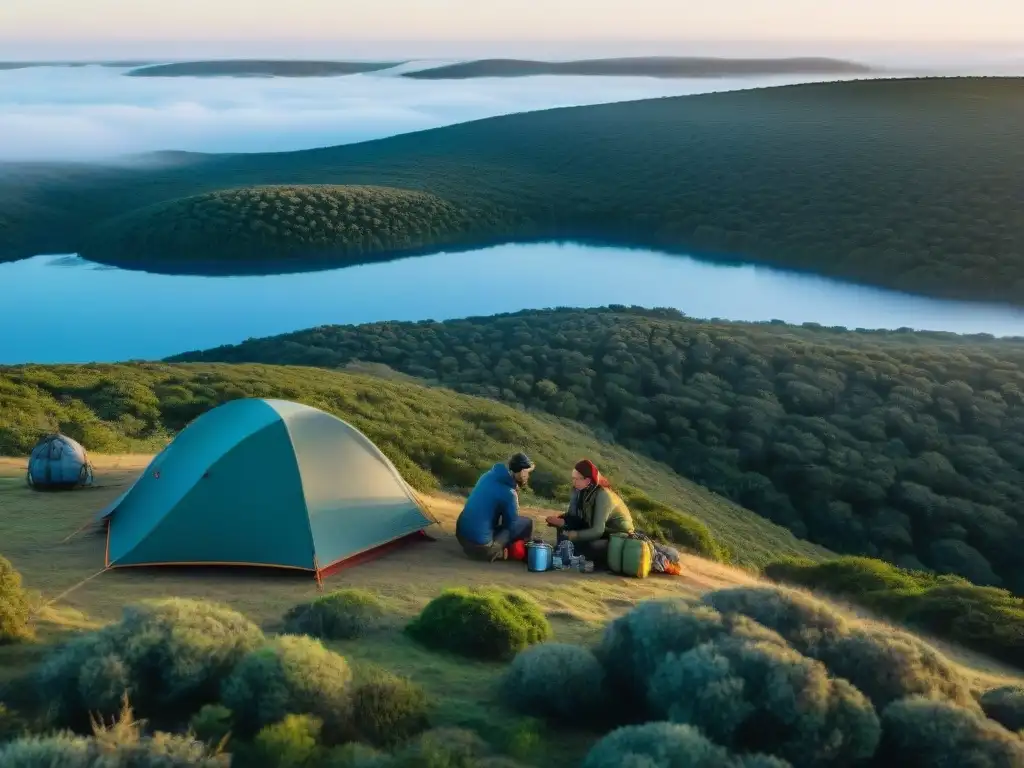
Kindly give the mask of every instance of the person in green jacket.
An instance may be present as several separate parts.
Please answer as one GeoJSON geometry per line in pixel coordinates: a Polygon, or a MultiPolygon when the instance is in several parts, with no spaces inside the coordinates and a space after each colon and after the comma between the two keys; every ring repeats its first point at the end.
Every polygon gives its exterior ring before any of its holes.
{"type": "Polygon", "coordinates": [[[557,542],[568,540],[572,542],[574,551],[595,562],[595,568],[607,567],[607,553],[610,535],[614,533],[632,533],[635,529],[631,513],[623,500],[610,486],[608,481],[590,460],[584,459],[576,464],[572,473],[573,490],[568,509],[564,515],[548,517],[545,522],[558,529],[557,542]]]}

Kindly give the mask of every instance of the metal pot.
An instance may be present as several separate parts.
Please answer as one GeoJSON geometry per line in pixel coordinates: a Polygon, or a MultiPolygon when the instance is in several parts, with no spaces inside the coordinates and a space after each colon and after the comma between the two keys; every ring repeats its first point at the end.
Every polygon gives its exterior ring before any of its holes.
{"type": "Polygon", "coordinates": [[[548,544],[544,542],[531,542],[527,543],[527,567],[530,572],[543,572],[549,570],[552,565],[553,548],[548,544]]]}

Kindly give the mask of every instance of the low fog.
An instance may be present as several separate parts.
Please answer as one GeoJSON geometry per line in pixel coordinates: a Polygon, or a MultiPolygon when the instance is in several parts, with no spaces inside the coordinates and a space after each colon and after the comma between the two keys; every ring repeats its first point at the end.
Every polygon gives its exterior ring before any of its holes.
{"type": "Polygon", "coordinates": [[[617,101],[802,81],[800,77],[668,81],[645,78],[554,77],[428,82],[399,77],[390,72],[323,78],[136,78],[123,76],[124,69],[96,66],[78,67],[39,67],[0,71],[0,160],[94,160],[155,150],[238,152],[292,150],[360,141],[502,114],[560,106],[617,101]]]}
{"type": "MultiPolygon", "coordinates": [[[[157,150],[240,152],[291,150],[355,142],[491,116],[529,110],[822,80],[822,77],[800,76],[665,80],[627,77],[541,77],[447,81],[419,81],[397,76],[402,71],[447,63],[434,59],[376,73],[324,78],[125,78],[126,68],[97,66],[71,67],[46,66],[0,71],[0,160],[103,160],[157,150]]],[[[938,67],[942,62],[904,54],[901,60],[877,55],[849,58],[883,66],[938,67]]],[[[1001,50],[1001,67],[976,54],[972,61],[949,61],[943,69],[967,71],[1004,69],[1007,63],[1006,52],[1001,50]]],[[[768,54],[758,49],[745,55],[768,54]]],[[[736,55],[736,51],[713,52],[736,55]]]]}

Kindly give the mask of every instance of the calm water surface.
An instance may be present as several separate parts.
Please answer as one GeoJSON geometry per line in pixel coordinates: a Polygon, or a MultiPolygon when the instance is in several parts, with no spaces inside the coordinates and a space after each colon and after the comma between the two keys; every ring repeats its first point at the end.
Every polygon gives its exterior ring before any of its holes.
{"type": "Polygon", "coordinates": [[[4,288],[0,311],[0,363],[103,362],[158,357],[326,324],[344,324],[391,320],[436,320],[558,306],[590,307],[617,304],[676,308],[693,317],[753,321],[777,319],[792,323],[813,322],[857,328],[909,328],[998,335],[1024,335],[1024,311],[1006,307],[928,299],[753,266],[727,266],[645,251],[563,244],[505,245],[471,252],[439,254],[313,273],[235,277],[168,276],[103,267],[72,256],[46,256],[0,265],[0,283],[4,288]]]}

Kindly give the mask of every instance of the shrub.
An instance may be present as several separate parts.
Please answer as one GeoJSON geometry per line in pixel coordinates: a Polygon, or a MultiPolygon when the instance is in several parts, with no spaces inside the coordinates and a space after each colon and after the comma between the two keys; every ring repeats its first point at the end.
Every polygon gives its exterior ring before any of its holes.
{"type": "Polygon", "coordinates": [[[980,698],[980,704],[985,714],[1011,731],[1017,731],[1024,730],[1024,686],[1014,685],[1009,685],[988,690],[980,698]]]}
{"type": "Polygon", "coordinates": [[[356,740],[363,741],[375,746],[386,747],[402,742],[423,731],[429,726],[428,714],[429,704],[426,694],[418,685],[406,679],[385,673],[379,673],[356,687],[353,694],[351,727],[356,740]]]}
{"type": "Polygon", "coordinates": [[[683,653],[709,640],[730,635],[783,643],[782,637],[742,615],[724,615],[699,601],[686,599],[664,599],[644,602],[607,624],[595,653],[605,669],[607,679],[616,698],[626,707],[646,707],[646,683],[668,652],[683,653]]]}
{"type": "Polygon", "coordinates": [[[470,657],[488,660],[507,660],[530,645],[550,639],[552,633],[550,625],[537,603],[527,596],[516,592],[504,592],[492,589],[476,590],[454,588],[446,590],[427,605],[417,618],[407,626],[406,631],[413,638],[429,648],[448,651],[470,657]]]}
{"type": "Polygon", "coordinates": [[[144,737],[131,709],[125,703],[118,720],[109,726],[95,725],[93,737],[77,736],[66,732],[44,737],[25,737],[0,746],[0,764],[5,768],[229,768],[230,756],[210,749],[204,744],[189,737],[158,732],[144,737]]]}
{"type": "Polygon", "coordinates": [[[288,714],[279,722],[262,727],[250,746],[241,751],[237,756],[243,758],[239,762],[252,768],[319,768],[323,757],[323,749],[319,743],[320,735],[323,724],[319,719],[308,715],[288,714]]]}
{"type": "Polygon", "coordinates": [[[1024,600],[1004,589],[977,586],[959,577],[898,568],[882,561],[861,557],[843,557],[822,563],[796,559],[787,559],[765,566],[764,573],[771,578],[818,589],[847,598],[898,621],[910,624],[1011,664],[1024,667],[1024,600]]]}
{"type": "Polygon", "coordinates": [[[8,560],[0,555],[0,645],[15,643],[30,639],[33,635],[30,623],[31,612],[28,597],[22,585],[21,575],[8,560]]]}
{"type": "Polygon", "coordinates": [[[879,710],[893,701],[913,695],[918,695],[934,699],[945,699],[970,708],[977,708],[968,683],[951,663],[937,651],[918,639],[905,633],[856,626],[846,635],[832,636],[814,649],[814,657],[823,662],[832,674],[847,679],[870,699],[879,710]]]}
{"type": "Polygon", "coordinates": [[[673,543],[704,558],[720,562],[727,561],[732,558],[727,548],[716,540],[703,522],[650,498],[640,490],[627,486],[621,486],[618,491],[632,512],[638,529],[646,533],[656,540],[665,543],[673,543]]]}
{"type": "Polygon", "coordinates": [[[931,768],[961,768],[966,765],[1014,768],[1024,764],[1024,740],[997,723],[979,714],[947,702],[912,697],[891,703],[882,713],[883,737],[878,753],[880,759],[891,765],[924,766],[931,768]]]}
{"type": "Polygon", "coordinates": [[[394,764],[392,757],[368,745],[353,742],[337,747],[330,751],[324,760],[324,768],[393,768],[394,764]]]}
{"type": "Polygon", "coordinates": [[[230,734],[233,723],[233,713],[227,708],[219,704],[206,704],[189,720],[189,730],[199,739],[209,744],[214,745],[225,743],[230,734]]]}
{"type": "Polygon", "coordinates": [[[764,575],[774,580],[783,581],[811,588],[822,589],[836,595],[865,595],[873,592],[913,588],[921,586],[921,579],[925,578],[934,583],[936,577],[926,573],[909,571],[880,560],[864,557],[846,556],[819,563],[802,558],[782,558],[766,565],[763,570],[764,575]]]}
{"type": "Polygon", "coordinates": [[[476,768],[481,760],[492,755],[492,748],[477,734],[468,730],[453,728],[437,728],[425,732],[395,755],[393,768],[476,768]]]}
{"type": "Polygon", "coordinates": [[[105,717],[117,714],[123,694],[127,694],[141,715],[160,723],[188,717],[204,704],[216,701],[221,682],[245,654],[258,646],[264,639],[259,628],[240,614],[224,606],[184,599],[164,599],[125,607],[121,621],[75,639],[46,658],[32,677],[40,700],[48,705],[55,723],[79,729],[87,727],[89,712],[105,717]]]}
{"type": "Polygon", "coordinates": [[[221,697],[224,704],[234,712],[239,734],[253,734],[263,727],[280,721],[290,714],[308,714],[321,719],[328,740],[340,738],[348,724],[351,693],[351,672],[345,659],[324,647],[320,641],[308,637],[283,635],[273,639],[244,657],[223,684],[221,697]]]}
{"type": "Polygon", "coordinates": [[[660,718],[697,727],[717,743],[745,751],[775,754],[804,766],[850,766],[873,755],[880,736],[879,719],[867,698],[846,680],[830,678],[824,665],[779,644],[738,638],[721,638],[680,655],[670,654],[656,671],[649,685],[649,706],[660,718]]]}
{"type": "Polygon", "coordinates": [[[723,747],[713,743],[692,726],[662,722],[622,727],[606,735],[591,748],[582,764],[582,768],[700,768],[788,768],[789,764],[782,759],[761,755],[732,755],[723,747]]]}
{"type": "Polygon", "coordinates": [[[702,597],[703,601],[722,613],[743,615],[773,630],[802,653],[808,653],[824,639],[844,634],[848,631],[849,623],[839,612],[824,602],[794,590],[774,587],[735,587],[709,592],[702,597]]]}
{"type": "Polygon", "coordinates": [[[571,644],[545,643],[528,648],[517,655],[505,674],[502,686],[503,693],[513,707],[523,713],[551,719],[565,724],[598,725],[608,708],[604,682],[604,671],[599,661],[589,649],[571,644]]]}
{"type": "Polygon", "coordinates": [[[383,607],[375,596],[363,590],[345,588],[293,607],[284,615],[284,631],[296,635],[302,634],[328,640],[345,640],[357,638],[377,625],[384,614],[383,607]]]}
{"type": "Polygon", "coordinates": [[[0,703],[0,744],[23,735],[28,731],[27,723],[15,712],[10,710],[2,703],[0,703]]]}
{"type": "Polygon", "coordinates": [[[951,639],[968,647],[1019,667],[1024,667],[1024,599],[1017,597],[1002,589],[964,584],[944,583],[920,592],[909,593],[892,593],[881,607],[886,613],[899,620],[951,639]]]}

